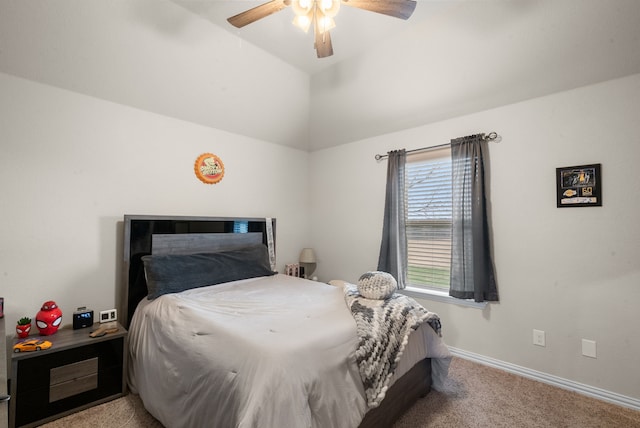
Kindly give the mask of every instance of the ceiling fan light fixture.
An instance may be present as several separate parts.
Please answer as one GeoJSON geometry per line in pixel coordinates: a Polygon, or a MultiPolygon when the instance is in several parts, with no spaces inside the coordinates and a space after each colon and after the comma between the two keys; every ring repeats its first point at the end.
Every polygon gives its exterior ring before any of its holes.
{"type": "Polygon", "coordinates": [[[317,0],[316,2],[319,8],[326,17],[333,18],[338,14],[340,7],[341,0],[317,0]]]}
{"type": "Polygon", "coordinates": [[[297,27],[299,28],[306,33],[307,33],[311,25],[312,21],[312,15],[311,13],[307,15],[296,15],[293,20],[293,24],[297,27]]]}
{"type": "Polygon", "coordinates": [[[312,12],[316,0],[292,0],[291,5],[293,11],[296,16],[302,16],[307,15],[312,12]]]}
{"type": "Polygon", "coordinates": [[[317,17],[317,28],[320,33],[324,33],[331,30],[336,27],[335,21],[331,17],[325,16],[321,16],[317,17]]]}
{"type": "Polygon", "coordinates": [[[294,25],[307,33],[311,25],[314,24],[314,30],[322,34],[336,27],[333,17],[337,15],[340,5],[340,0],[291,0],[292,9],[295,15],[293,22],[294,25]]]}
{"type": "Polygon", "coordinates": [[[292,23],[307,33],[312,24],[314,28],[314,45],[319,59],[333,55],[333,49],[329,30],[333,29],[336,25],[333,19],[338,13],[342,1],[349,6],[406,20],[413,14],[417,4],[416,0],[270,0],[265,3],[244,11],[227,19],[229,23],[237,28],[241,28],[290,6],[296,15],[292,23]]]}

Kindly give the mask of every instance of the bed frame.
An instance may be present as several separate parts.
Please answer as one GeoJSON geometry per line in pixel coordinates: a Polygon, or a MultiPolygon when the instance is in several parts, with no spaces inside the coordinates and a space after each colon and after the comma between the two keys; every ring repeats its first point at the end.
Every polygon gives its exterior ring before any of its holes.
{"type": "MultiPolygon", "coordinates": [[[[161,216],[124,215],[123,290],[120,311],[123,325],[128,328],[134,312],[138,304],[148,293],[141,256],[152,254],[183,254],[233,248],[239,241],[241,245],[256,243],[267,243],[267,218],[161,216]]],[[[380,406],[367,412],[358,428],[372,428],[389,427],[413,405],[419,398],[424,396],[430,391],[431,379],[431,359],[424,359],[418,363],[391,386],[380,406]]],[[[275,246],[276,221],[272,218],[273,240],[275,246]]]]}
{"type": "MultiPolygon", "coordinates": [[[[257,242],[267,243],[267,227],[266,218],[216,217],[124,215],[123,279],[123,290],[120,303],[121,323],[128,329],[134,312],[139,302],[148,294],[143,265],[141,257],[151,254],[179,254],[212,251],[232,248],[238,240],[249,244],[257,242]],[[185,244],[184,236],[189,236],[188,248],[185,244]],[[215,233],[216,240],[206,239],[215,233]]],[[[272,226],[275,252],[276,220],[272,218],[272,226]]]]}

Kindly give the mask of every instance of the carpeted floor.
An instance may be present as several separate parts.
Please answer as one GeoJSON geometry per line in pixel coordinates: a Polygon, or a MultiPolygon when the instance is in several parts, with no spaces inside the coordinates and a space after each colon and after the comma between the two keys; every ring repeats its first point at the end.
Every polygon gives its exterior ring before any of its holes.
{"type": "MultiPolygon", "coordinates": [[[[392,428],[482,428],[486,427],[551,428],[640,428],[640,412],[617,406],[491,368],[454,357],[444,391],[433,391],[416,403],[392,428]]],[[[89,409],[43,425],[47,428],[161,428],[161,424],[146,412],[137,396],[130,394],[125,397],[89,409]]]]}
{"type": "Polygon", "coordinates": [[[474,428],[486,427],[553,428],[640,428],[640,412],[618,406],[482,365],[458,358],[454,358],[451,365],[449,377],[444,391],[432,391],[415,405],[395,424],[393,428],[434,428],[439,427],[474,428]]]}

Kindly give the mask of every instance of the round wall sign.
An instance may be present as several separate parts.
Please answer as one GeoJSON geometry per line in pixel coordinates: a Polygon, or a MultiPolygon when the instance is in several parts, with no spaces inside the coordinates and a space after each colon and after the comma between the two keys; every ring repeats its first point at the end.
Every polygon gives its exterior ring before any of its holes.
{"type": "Polygon", "coordinates": [[[220,158],[213,154],[209,153],[205,153],[200,155],[195,162],[194,169],[196,176],[203,182],[207,184],[215,184],[222,180],[224,173],[224,165],[220,158]]]}

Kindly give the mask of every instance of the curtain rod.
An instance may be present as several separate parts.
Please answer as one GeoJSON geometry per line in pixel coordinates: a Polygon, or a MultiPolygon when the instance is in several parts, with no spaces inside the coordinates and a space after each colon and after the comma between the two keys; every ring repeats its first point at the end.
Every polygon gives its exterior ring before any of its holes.
{"type": "MultiPolygon", "coordinates": [[[[452,144],[451,143],[447,143],[434,146],[420,148],[407,151],[406,150],[406,154],[428,151],[449,146],[452,144]]],[[[486,141],[493,141],[498,138],[498,134],[495,132],[491,132],[482,138],[486,141]]],[[[374,158],[378,161],[384,159],[388,157],[388,155],[384,155],[376,154],[374,158]]]]}

